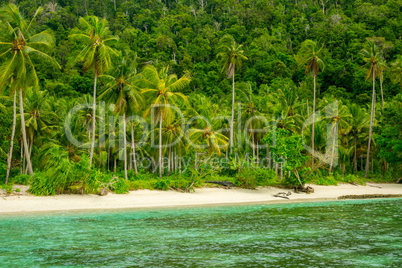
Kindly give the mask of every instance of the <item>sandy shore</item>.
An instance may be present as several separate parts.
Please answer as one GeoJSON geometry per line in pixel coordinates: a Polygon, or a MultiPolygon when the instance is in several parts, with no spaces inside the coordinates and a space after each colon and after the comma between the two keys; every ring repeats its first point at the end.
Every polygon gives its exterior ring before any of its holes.
{"type": "Polygon", "coordinates": [[[293,193],[289,196],[289,200],[275,197],[273,195],[279,192],[283,192],[288,190],[271,187],[263,188],[257,190],[235,189],[207,188],[197,189],[192,193],[183,193],[172,191],[157,191],[143,190],[133,191],[128,194],[121,195],[109,194],[105,196],[91,195],[61,195],[45,197],[40,197],[28,195],[20,195],[0,196],[0,214],[7,214],[37,212],[52,211],[83,210],[111,209],[134,208],[147,208],[208,205],[238,204],[251,203],[271,203],[304,202],[334,200],[341,196],[348,195],[379,194],[402,194],[402,184],[369,184],[372,186],[356,186],[348,184],[344,184],[337,186],[325,186],[311,185],[316,191],[311,194],[301,194],[293,193]]]}

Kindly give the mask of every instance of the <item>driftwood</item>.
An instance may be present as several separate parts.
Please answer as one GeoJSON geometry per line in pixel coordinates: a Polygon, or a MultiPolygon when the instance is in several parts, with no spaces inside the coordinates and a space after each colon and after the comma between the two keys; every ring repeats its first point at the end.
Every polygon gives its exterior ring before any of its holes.
{"type": "Polygon", "coordinates": [[[205,183],[211,183],[220,185],[230,188],[228,187],[233,187],[237,186],[233,183],[229,181],[205,181],[205,183]]]}
{"type": "Polygon", "coordinates": [[[302,192],[306,192],[304,193],[309,194],[314,193],[314,188],[310,187],[311,186],[304,187],[296,186],[295,189],[295,193],[302,192]]]}
{"type": "Polygon", "coordinates": [[[275,197],[284,198],[285,199],[289,199],[289,197],[280,195],[272,195],[275,197]]]}
{"type": "Polygon", "coordinates": [[[366,185],[371,187],[380,188],[381,190],[382,186],[380,185],[376,185],[366,184],[366,185]]]}
{"type": "Polygon", "coordinates": [[[401,184],[402,184],[402,178],[399,178],[396,183],[401,184]]]}
{"type": "Polygon", "coordinates": [[[280,192],[275,195],[272,196],[282,198],[286,199],[290,199],[289,198],[288,196],[292,194],[291,193],[289,190],[288,193],[282,192],[280,192]]]}
{"type": "Polygon", "coordinates": [[[353,182],[350,182],[351,185],[357,186],[359,185],[353,182]]]}

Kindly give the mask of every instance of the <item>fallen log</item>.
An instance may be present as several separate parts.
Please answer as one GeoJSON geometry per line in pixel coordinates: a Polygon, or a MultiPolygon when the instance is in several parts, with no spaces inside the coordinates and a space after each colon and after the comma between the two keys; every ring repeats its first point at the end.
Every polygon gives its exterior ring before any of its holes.
{"type": "Polygon", "coordinates": [[[380,185],[376,185],[366,184],[366,185],[371,187],[380,188],[381,190],[382,186],[380,185]]]}
{"type": "Polygon", "coordinates": [[[232,182],[228,181],[205,181],[205,183],[211,183],[221,185],[227,187],[233,187],[237,186],[232,182]]]}
{"type": "Polygon", "coordinates": [[[289,199],[289,197],[281,195],[272,195],[275,197],[284,198],[285,199],[289,199]]]}

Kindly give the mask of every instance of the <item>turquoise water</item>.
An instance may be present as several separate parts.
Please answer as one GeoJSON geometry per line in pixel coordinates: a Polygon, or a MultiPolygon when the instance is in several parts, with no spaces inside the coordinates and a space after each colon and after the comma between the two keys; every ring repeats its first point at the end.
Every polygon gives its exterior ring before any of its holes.
{"type": "Polygon", "coordinates": [[[309,203],[191,208],[152,210],[53,213],[22,216],[0,216],[0,267],[63,266],[85,267],[91,266],[146,267],[402,267],[402,219],[401,211],[402,199],[389,199],[385,200],[363,200],[309,203]]]}

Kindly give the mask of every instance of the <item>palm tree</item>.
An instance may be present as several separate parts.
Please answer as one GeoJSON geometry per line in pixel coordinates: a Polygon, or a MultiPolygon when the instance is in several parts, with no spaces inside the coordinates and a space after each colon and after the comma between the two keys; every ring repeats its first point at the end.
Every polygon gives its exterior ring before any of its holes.
{"type": "MultiPolygon", "coordinates": [[[[49,50],[53,43],[53,38],[49,31],[43,31],[39,33],[35,33],[35,22],[36,16],[42,11],[42,7],[37,9],[29,24],[21,14],[17,6],[11,4],[3,7],[0,11],[3,20],[0,31],[0,57],[2,60],[2,64],[0,68],[0,88],[3,88],[6,83],[10,81],[10,93],[16,95],[17,90],[19,93],[19,102],[21,118],[21,128],[25,153],[26,157],[28,170],[31,175],[34,174],[28,150],[27,138],[25,124],[23,101],[23,97],[25,90],[29,87],[38,87],[39,82],[35,69],[34,60],[39,59],[59,66],[53,59],[43,51],[49,50]]],[[[14,109],[14,116],[16,119],[16,109],[14,109]]],[[[11,149],[9,157],[11,159],[12,154],[11,149]]]]}
{"type": "Polygon", "coordinates": [[[104,19],[100,20],[95,16],[88,16],[85,18],[80,17],[79,21],[84,29],[82,32],[75,31],[68,37],[82,41],[86,45],[78,55],[77,59],[84,62],[84,72],[93,69],[94,71],[94,81],[93,100],[92,141],[91,146],[89,168],[92,164],[95,143],[96,123],[96,98],[97,78],[108,70],[112,64],[112,55],[118,56],[117,52],[109,46],[110,43],[116,41],[117,39],[109,35],[109,30],[107,26],[107,20],[104,19]]]}
{"type": "Polygon", "coordinates": [[[357,170],[357,141],[364,131],[368,126],[369,120],[367,113],[367,111],[356,104],[352,104],[349,108],[349,112],[351,115],[350,119],[349,117],[349,122],[350,128],[348,132],[349,133],[353,136],[354,148],[354,158],[353,156],[354,171],[356,174],[357,170]]]}
{"type": "Polygon", "coordinates": [[[327,119],[330,121],[331,125],[333,140],[332,148],[331,153],[329,173],[331,173],[332,172],[333,164],[335,153],[336,148],[335,147],[337,136],[338,130],[340,126],[344,128],[349,128],[349,123],[348,125],[347,119],[351,117],[349,111],[345,105],[342,105],[342,103],[340,100],[339,104],[335,105],[330,105],[327,109],[327,119]]]}
{"type": "Polygon", "coordinates": [[[366,179],[369,171],[370,155],[370,151],[372,136],[372,131],[374,123],[375,111],[375,80],[381,70],[384,68],[385,64],[381,60],[380,53],[377,47],[374,42],[368,41],[365,48],[361,50],[360,54],[363,56],[363,59],[366,64],[363,66],[367,68],[366,76],[365,80],[372,78],[373,87],[372,98],[371,109],[370,122],[367,153],[365,172],[365,177],[366,179]]]}
{"type": "MultiPolygon", "coordinates": [[[[123,116],[123,138],[124,146],[123,144],[124,163],[125,179],[128,179],[127,175],[127,171],[126,128],[126,117],[129,112],[138,110],[139,106],[142,101],[142,97],[138,89],[132,82],[135,77],[136,73],[136,69],[132,67],[132,66],[127,59],[121,58],[120,62],[115,71],[113,76],[108,75],[102,76],[111,80],[107,86],[105,90],[99,97],[101,99],[105,99],[109,101],[114,103],[115,108],[113,113],[123,116]]],[[[135,148],[132,144],[133,152],[135,156],[135,148]]],[[[134,128],[131,128],[132,133],[134,128]]],[[[134,144],[134,141],[131,142],[134,144]]]]}
{"type": "Polygon", "coordinates": [[[179,99],[187,103],[187,98],[181,93],[176,91],[181,90],[187,86],[188,86],[191,80],[189,75],[187,73],[179,79],[175,74],[168,75],[168,68],[162,68],[159,73],[154,66],[149,65],[144,68],[141,74],[141,79],[137,80],[136,84],[142,89],[142,93],[149,98],[151,105],[145,112],[145,116],[147,116],[152,108],[155,114],[156,112],[155,123],[159,123],[159,175],[162,179],[163,162],[162,164],[162,121],[168,119],[172,119],[173,113],[168,105],[177,103],[179,99]]]}
{"type": "Polygon", "coordinates": [[[242,49],[242,45],[236,43],[232,36],[228,35],[224,35],[220,40],[218,46],[218,51],[217,57],[221,59],[222,68],[221,72],[226,71],[227,78],[232,78],[232,110],[230,130],[230,153],[232,153],[233,144],[234,128],[233,129],[234,121],[234,113],[235,91],[235,69],[240,68],[243,61],[249,59],[243,55],[244,51],[242,49]]]}
{"type": "Polygon", "coordinates": [[[319,47],[317,43],[311,40],[305,40],[302,44],[300,49],[298,53],[295,57],[295,59],[299,67],[304,67],[306,64],[305,74],[308,74],[311,70],[314,82],[313,112],[312,119],[312,167],[314,163],[314,144],[315,138],[314,139],[315,130],[314,132],[315,118],[316,92],[316,77],[321,68],[323,72],[325,67],[324,62],[319,58],[319,54],[321,53],[323,46],[319,47]]]}
{"type": "Polygon", "coordinates": [[[261,119],[263,116],[260,112],[257,106],[258,104],[258,99],[253,93],[251,83],[247,82],[248,83],[240,83],[237,87],[237,91],[238,99],[241,100],[243,108],[242,115],[242,122],[248,123],[248,127],[247,131],[247,135],[251,137],[252,145],[253,157],[257,156],[257,164],[259,161],[259,138],[261,138],[261,134],[262,124],[261,119]]]}
{"type": "Polygon", "coordinates": [[[400,83],[401,88],[402,86],[402,55],[398,55],[396,61],[391,64],[392,70],[391,68],[392,74],[392,79],[393,83],[400,83]]]}

